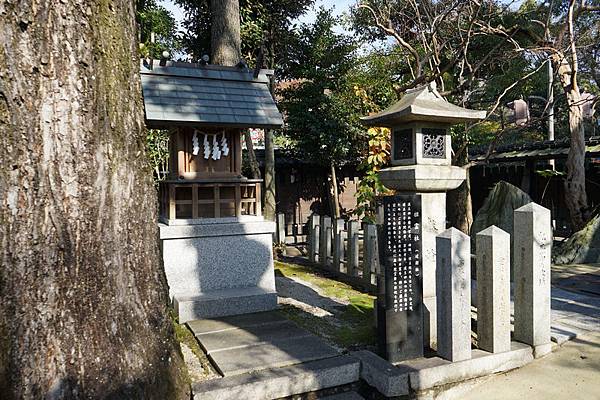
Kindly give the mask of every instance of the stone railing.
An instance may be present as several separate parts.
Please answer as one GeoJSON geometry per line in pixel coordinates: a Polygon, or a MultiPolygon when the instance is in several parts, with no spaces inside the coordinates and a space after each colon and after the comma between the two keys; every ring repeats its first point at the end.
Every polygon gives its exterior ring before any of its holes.
{"type": "MultiPolygon", "coordinates": [[[[306,237],[308,257],[309,261],[331,271],[359,279],[367,286],[374,287],[379,269],[377,245],[377,230],[375,224],[364,224],[357,220],[332,219],[331,217],[314,214],[309,217],[308,230],[306,237]]],[[[277,229],[275,242],[286,243],[287,232],[284,214],[277,214],[277,229]]]]}
{"type": "MultiPolygon", "coordinates": [[[[550,218],[550,211],[534,203],[530,203],[514,211],[514,327],[513,340],[532,346],[536,356],[544,355],[551,350],[550,329],[551,314],[550,299],[550,275],[552,234],[550,218]]],[[[436,237],[437,351],[439,356],[453,362],[471,359],[472,346],[471,331],[471,242],[470,237],[451,227],[436,237]]],[[[508,352],[511,348],[510,235],[496,226],[491,226],[475,235],[477,267],[476,271],[477,291],[476,295],[477,317],[477,348],[492,353],[508,352]]]]}

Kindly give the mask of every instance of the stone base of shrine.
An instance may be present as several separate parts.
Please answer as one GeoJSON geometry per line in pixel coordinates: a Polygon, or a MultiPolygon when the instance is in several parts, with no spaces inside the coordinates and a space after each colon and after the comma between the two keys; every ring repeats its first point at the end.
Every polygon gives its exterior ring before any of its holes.
{"type": "Polygon", "coordinates": [[[188,224],[159,223],[159,227],[164,269],[169,287],[169,293],[180,323],[196,319],[266,311],[276,308],[277,302],[273,265],[272,244],[272,236],[275,231],[275,224],[264,220],[260,217],[245,217],[241,220],[236,218],[196,220],[188,224]]]}

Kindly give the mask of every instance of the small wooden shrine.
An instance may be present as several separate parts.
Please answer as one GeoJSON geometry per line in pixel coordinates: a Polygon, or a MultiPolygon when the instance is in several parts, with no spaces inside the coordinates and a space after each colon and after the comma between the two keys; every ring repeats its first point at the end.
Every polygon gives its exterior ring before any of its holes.
{"type": "Polygon", "coordinates": [[[246,68],[230,67],[163,61],[143,61],[140,69],[147,127],[170,130],[170,159],[168,176],[160,185],[160,234],[164,265],[171,297],[181,322],[193,319],[268,310],[276,307],[272,251],[272,234],[275,228],[272,222],[264,221],[261,215],[261,180],[249,179],[242,175],[242,131],[248,128],[278,128],[284,123],[269,90],[269,75],[272,71],[262,70],[254,73],[246,68]]]}
{"type": "Polygon", "coordinates": [[[278,128],[284,123],[269,91],[269,79],[264,69],[256,78],[248,69],[230,67],[169,62],[162,66],[157,62],[152,66],[148,63],[142,67],[141,74],[147,125],[151,128],[169,129],[171,133],[169,174],[167,179],[160,184],[160,210],[161,220],[168,224],[183,219],[238,217],[245,215],[261,216],[260,191],[260,181],[248,179],[242,176],[242,155],[241,136],[243,128],[278,128]]]}

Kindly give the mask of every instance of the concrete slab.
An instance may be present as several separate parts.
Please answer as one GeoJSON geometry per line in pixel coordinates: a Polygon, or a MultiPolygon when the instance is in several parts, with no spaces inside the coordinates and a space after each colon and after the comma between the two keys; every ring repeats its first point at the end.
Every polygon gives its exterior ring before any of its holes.
{"type": "Polygon", "coordinates": [[[528,365],[506,374],[500,374],[484,381],[460,397],[461,400],[499,400],[518,399],[537,400],[558,399],[581,400],[597,399],[600,392],[600,333],[595,333],[589,336],[582,336],[566,343],[551,354],[528,365]]]}
{"type": "Polygon", "coordinates": [[[346,355],[281,368],[259,371],[254,373],[232,376],[194,384],[192,388],[195,400],[229,400],[252,399],[275,399],[352,383],[360,380],[360,361],[353,357],[346,355]]]}
{"type": "Polygon", "coordinates": [[[218,332],[230,329],[234,329],[248,327],[264,325],[274,323],[286,322],[287,320],[281,316],[278,312],[272,311],[264,312],[238,315],[223,317],[216,319],[206,319],[190,321],[187,324],[195,335],[213,332],[218,332]]]}
{"type": "Polygon", "coordinates": [[[265,369],[282,367],[336,356],[339,352],[314,335],[309,336],[278,341],[273,341],[269,343],[260,345],[213,352],[209,357],[221,374],[225,376],[230,376],[265,369]]]}
{"type": "Polygon", "coordinates": [[[281,322],[235,329],[225,331],[211,332],[197,335],[198,340],[205,351],[209,355],[215,352],[265,344],[292,338],[297,338],[311,336],[312,334],[293,323],[288,321],[281,322]]]}

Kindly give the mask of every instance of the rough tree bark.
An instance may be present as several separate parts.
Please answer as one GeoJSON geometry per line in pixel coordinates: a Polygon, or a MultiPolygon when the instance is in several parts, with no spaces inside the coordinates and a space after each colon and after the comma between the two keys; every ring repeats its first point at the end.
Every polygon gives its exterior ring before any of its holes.
{"type": "Polygon", "coordinates": [[[239,63],[241,59],[241,46],[240,25],[239,0],[210,0],[211,20],[211,61],[213,64],[233,66],[239,63]]]}
{"type": "Polygon", "coordinates": [[[166,282],[160,266],[156,221],[156,194],[144,149],[143,118],[135,36],[134,1],[63,0],[59,2],[4,1],[0,1],[0,214],[0,391],[2,399],[114,398],[141,399],[189,398],[183,363],[168,315],[166,282]]]}
{"type": "Polygon", "coordinates": [[[265,131],[265,164],[264,183],[265,187],[264,194],[264,218],[271,221],[275,221],[276,213],[276,192],[275,169],[275,160],[273,138],[273,132],[270,128],[265,131]]]}
{"type": "MultiPolygon", "coordinates": [[[[452,190],[447,193],[446,207],[447,219],[450,225],[460,230],[469,236],[473,220],[472,199],[471,195],[470,172],[467,168],[466,180],[456,189],[452,190]]],[[[465,138],[457,138],[456,145],[462,149],[455,157],[453,164],[460,166],[465,166],[468,162],[468,148],[464,142],[465,138]]]]}
{"type": "Polygon", "coordinates": [[[258,162],[255,154],[252,140],[251,135],[249,129],[244,129],[244,136],[249,164],[251,169],[252,179],[261,179],[261,174],[258,162]]]}
{"type": "Polygon", "coordinates": [[[473,219],[470,178],[469,170],[467,170],[467,179],[456,189],[452,190],[447,193],[446,209],[448,221],[450,225],[469,235],[473,219]]]}
{"type": "Polygon", "coordinates": [[[570,214],[573,231],[577,231],[583,228],[590,217],[586,191],[585,162],[585,135],[581,97],[577,81],[577,69],[578,69],[576,53],[573,49],[572,59],[570,64],[560,52],[552,56],[552,61],[559,76],[560,82],[566,96],[569,113],[570,145],[566,163],[567,175],[564,183],[565,189],[565,201],[570,214]]]}
{"type": "MultiPolygon", "coordinates": [[[[237,65],[241,60],[241,42],[240,25],[239,0],[210,0],[211,18],[211,62],[216,65],[233,66],[237,65]]],[[[244,138],[245,142],[253,179],[260,179],[260,170],[252,144],[250,132],[246,129],[244,132],[244,138]]]]}
{"type": "Polygon", "coordinates": [[[337,180],[337,175],[335,165],[331,162],[330,171],[329,182],[330,186],[329,190],[330,198],[330,205],[333,218],[340,218],[341,214],[340,209],[339,194],[337,180]]]}

